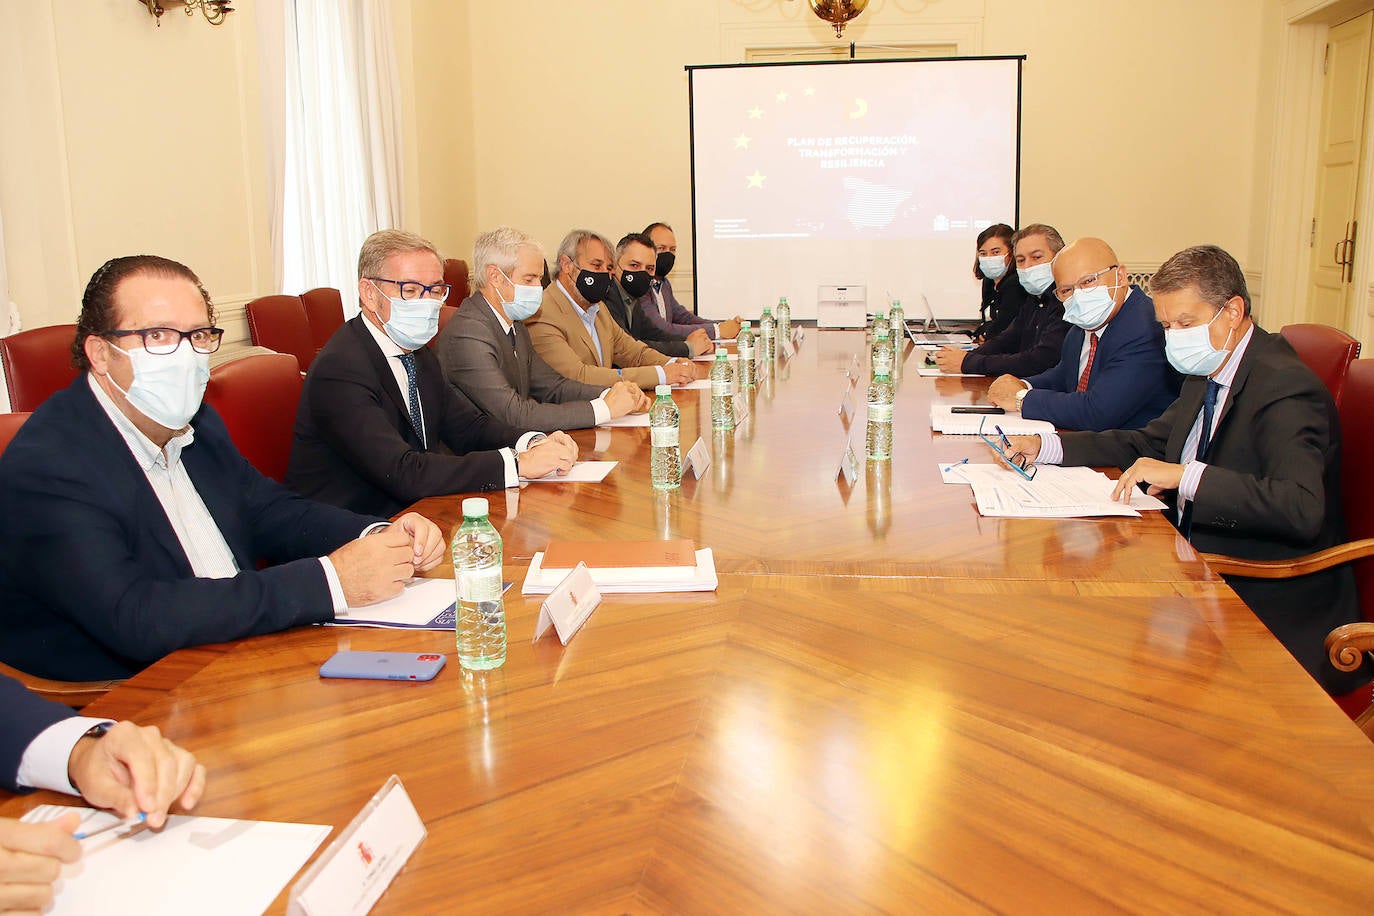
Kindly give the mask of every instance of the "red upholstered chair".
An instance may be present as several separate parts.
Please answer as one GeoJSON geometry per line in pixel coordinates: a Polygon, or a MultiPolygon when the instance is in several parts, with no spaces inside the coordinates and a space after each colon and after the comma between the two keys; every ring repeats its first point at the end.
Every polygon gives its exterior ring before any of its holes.
{"type": "Polygon", "coordinates": [[[1358,357],[1362,343],[1341,330],[1320,324],[1295,324],[1283,327],[1279,332],[1293,347],[1300,357],[1328,387],[1338,408],[1341,406],[1346,383],[1346,372],[1352,361],[1358,357]]]}
{"type": "Polygon", "coordinates": [[[245,458],[264,475],[280,482],[284,481],[292,445],[294,422],[303,382],[295,356],[279,353],[249,355],[226,362],[212,369],[204,398],[222,417],[233,441],[245,458]]]}
{"type": "Polygon", "coordinates": [[[465,261],[458,259],[445,259],[444,264],[444,281],[452,287],[448,300],[448,304],[456,307],[471,294],[469,266],[465,261]]]}
{"type": "Polygon", "coordinates": [[[305,310],[316,354],[322,349],[329,339],[344,323],[342,296],[339,290],[329,287],[321,287],[302,293],[300,297],[305,310]]]}
{"type": "MultiPolygon", "coordinates": [[[[1364,622],[1338,627],[1327,637],[1326,644],[1333,664],[1344,671],[1357,669],[1365,652],[1374,650],[1374,477],[1368,473],[1368,457],[1374,453],[1374,425],[1367,420],[1374,407],[1374,359],[1352,361],[1344,375],[1344,395],[1339,408],[1342,431],[1342,502],[1349,542],[1296,559],[1279,561],[1251,561],[1213,555],[1203,555],[1211,569],[1222,574],[1267,578],[1285,578],[1311,573],[1344,563],[1351,563],[1364,622]]],[[[1369,685],[1334,698],[1374,741],[1374,693],[1369,685]]]]}
{"type": "Polygon", "coordinates": [[[9,393],[12,411],[31,412],[52,394],[70,384],[79,373],[71,364],[71,346],[76,336],[76,325],[66,324],[30,329],[0,339],[0,359],[9,393]]]}
{"type": "Polygon", "coordinates": [[[6,449],[30,414],[30,412],[0,413],[0,455],[6,449]]]}
{"type": "Polygon", "coordinates": [[[307,369],[317,350],[301,297],[289,295],[271,295],[252,300],[247,304],[246,309],[251,339],[254,344],[295,356],[302,372],[307,369]]]}

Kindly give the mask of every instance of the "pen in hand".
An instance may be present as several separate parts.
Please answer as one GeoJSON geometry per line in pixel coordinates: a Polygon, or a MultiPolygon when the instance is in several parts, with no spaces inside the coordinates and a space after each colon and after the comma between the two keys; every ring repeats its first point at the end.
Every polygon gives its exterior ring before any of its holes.
{"type": "Polygon", "coordinates": [[[79,841],[95,837],[110,831],[121,828],[144,824],[147,817],[146,813],[140,811],[137,815],[115,821],[102,827],[89,831],[81,831],[73,834],[73,838],[79,841]]]}

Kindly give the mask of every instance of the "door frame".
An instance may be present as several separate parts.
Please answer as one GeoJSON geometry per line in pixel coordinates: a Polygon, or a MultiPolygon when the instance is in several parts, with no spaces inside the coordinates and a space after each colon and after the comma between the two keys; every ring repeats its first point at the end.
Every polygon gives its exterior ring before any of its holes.
{"type": "MultiPolygon", "coordinates": [[[[1283,325],[1308,320],[1305,305],[1311,248],[1309,244],[1311,221],[1315,212],[1318,148],[1324,77],[1322,70],[1329,28],[1374,8],[1374,0],[1284,0],[1280,5],[1280,58],[1269,175],[1272,181],[1266,210],[1255,215],[1267,228],[1264,248],[1263,313],[1257,316],[1268,329],[1275,332],[1283,325]]],[[[1374,195],[1369,187],[1374,183],[1374,145],[1370,144],[1371,123],[1374,119],[1374,80],[1366,93],[1365,136],[1355,212],[1360,228],[1355,245],[1349,332],[1374,350],[1374,195]]]]}

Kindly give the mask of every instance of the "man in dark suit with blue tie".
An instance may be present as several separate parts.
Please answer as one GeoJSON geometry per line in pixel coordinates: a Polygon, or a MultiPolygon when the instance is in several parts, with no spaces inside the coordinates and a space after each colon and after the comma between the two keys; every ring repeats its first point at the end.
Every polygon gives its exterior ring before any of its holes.
{"type": "Polygon", "coordinates": [[[38,407],[0,458],[0,660],[35,675],[68,680],[123,678],[178,648],[235,639],[333,619],[336,612],[397,594],[417,569],[431,568],[444,556],[444,537],[434,524],[412,512],[387,528],[385,519],[347,512],[302,499],[256,471],[236,450],[220,417],[201,399],[209,376],[208,359],[221,343],[209,297],[193,272],[173,260],[147,255],[113,259],[95,272],[84,293],[72,353],[82,375],[38,407]],[[259,571],[259,558],[278,564],[259,571]]]}
{"type": "MultiPolygon", "coordinates": [[[[129,817],[142,812],[151,828],[161,828],[173,803],[188,811],[201,799],[207,774],[190,753],[163,738],[156,728],[78,716],[71,709],[42,699],[11,678],[0,676],[0,707],[6,711],[0,730],[0,788],[10,791],[42,789],[81,795],[92,805],[129,817]]],[[[61,863],[77,862],[83,851],[73,835],[79,824],[75,811],[46,823],[27,823],[0,817],[0,912],[39,911],[50,903],[61,863]]]]}
{"type": "Polygon", "coordinates": [[[1010,375],[1001,376],[989,387],[989,399],[1002,408],[1020,412],[1024,418],[1051,421],[1058,429],[1077,430],[1137,429],[1161,414],[1178,392],[1177,382],[1164,357],[1161,331],[1149,296],[1127,282],[1126,271],[1112,249],[1100,239],[1083,238],[1063,248],[1054,259],[1055,293],[1064,304],[1064,320],[1073,326],[1065,336],[1060,359],[1056,366],[1023,380],[1010,375]]]}
{"type": "Polygon", "coordinates": [[[568,472],[577,457],[577,445],[562,431],[547,435],[512,426],[479,410],[465,395],[451,387],[428,344],[437,333],[439,310],[450,289],[443,281],[443,260],[434,245],[416,234],[399,230],[382,230],[367,238],[359,254],[358,290],[362,311],[339,329],[312,362],[303,387],[285,484],[305,496],[355,511],[389,515],[425,497],[517,486],[520,479],[568,472]]]}
{"type": "MultiPolygon", "coordinates": [[[[1178,399],[1158,418],[1141,429],[1012,438],[1012,450],[1042,463],[1123,468],[1114,496],[1125,501],[1138,483],[1174,504],[1170,514],[1184,536],[1200,551],[1258,560],[1288,559],[1330,547],[1345,540],[1340,491],[1341,435],[1334,403],[1328,390],[1281,336],[1268,333],[1253,323],[1244,275],[1233,257],[1213,245],[1179,251],[1152,278],[1155,308],[1165,329],[1168,360],[1186,379],[1178,399]]],[[[1346,675],[1331,666],[1323,646],[1328,631],[1359,618],[1352,573],[1344,566],[1292,579],[1226,578],[1233,589],[1320,684],[1335,694],[1349,690],[1370,678],[1367,669],[1346,675]]]]}

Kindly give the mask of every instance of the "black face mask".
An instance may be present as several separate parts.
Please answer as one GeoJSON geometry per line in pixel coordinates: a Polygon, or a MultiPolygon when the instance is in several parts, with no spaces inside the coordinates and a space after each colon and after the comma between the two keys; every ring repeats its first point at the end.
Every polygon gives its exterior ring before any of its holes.
{"type": "Polygon", "coordinates": [[[645,295],[649,291],[652,278],[647,271],[631,271],[627,270],[622,272],[620,279],[621,286],[627,294],[636,299],[645,295]]]}
{"type": "Polygon", "coordinates": [[[590,304],[596,304],[602,302],[609,293],[612,278],[610,272],[596,272],[580,269],[576,279],[577,292],[590,304]]]}
{"type": "Polygon", "coordinates": [[[672,269],[675,263],[675,253],[667,251],[657,253],[655,268],[655,276],[660,279],[665,278],[672,269]]]}

